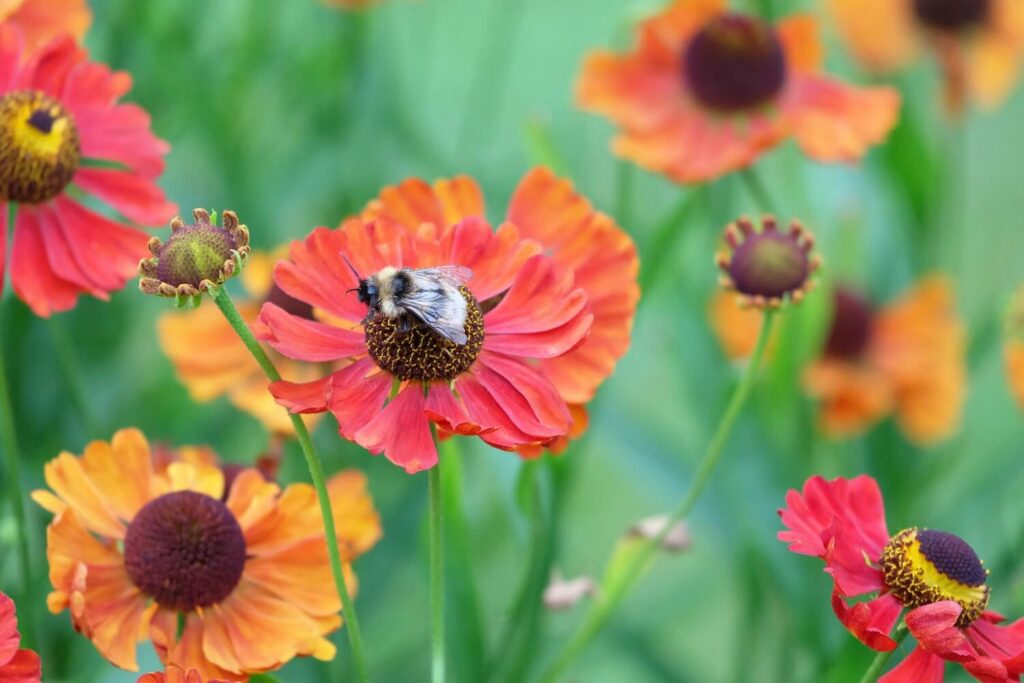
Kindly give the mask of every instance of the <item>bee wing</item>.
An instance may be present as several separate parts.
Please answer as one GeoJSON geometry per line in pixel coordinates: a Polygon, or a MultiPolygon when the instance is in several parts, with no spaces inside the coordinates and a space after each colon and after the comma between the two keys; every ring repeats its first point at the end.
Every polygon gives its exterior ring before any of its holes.
{"type": "MultiPolygon", "coordinates": [[[[465,324],[467,313],[467,302],[458,289],[459,281],[446,276],[419,281],[414,291],[402,296],[402,306],[441,336],[460,345],[466,344],[465,324]]],[[[429,277],[427,273],[438,269],[415,270],[416,276],[429,277]]],[[[456,270],[469,272],[464,267],[456,270]]]]}
{"type": "Polygon", "coordinates": [[[456,289],[460,286],[467,283],[471,279],[473,274],[471,269],[461,266],[449,265],[413,270],[415,274],[431,279],[452,284],[456,289]]]}

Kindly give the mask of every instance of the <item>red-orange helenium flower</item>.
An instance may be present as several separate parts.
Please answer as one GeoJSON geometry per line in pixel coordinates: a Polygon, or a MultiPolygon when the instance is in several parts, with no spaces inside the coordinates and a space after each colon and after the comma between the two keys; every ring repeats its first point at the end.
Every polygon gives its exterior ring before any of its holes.
{"type": "MultiPolygon", "coordinates": [[[[53,589],[46,602],[54,614],[69,609],[75,629],[90,638],[101,654],[117,666],[136,671],[136,646],[148,636],[165,664],[195,669],[204,677],[244,681],[249,673],[274,670],[296,656],[332,657],[335,649],[326,636],[341,625],[340,602],[335,592],[323,588],[333,584],[314,487],[296,483],[282,489],[251,468],[237,474],[225,496],[225,472],[201,458],[188,457],[157,469],[145,438],[136,429],[118,431],[110,442],[91,442],[80,457],[64,452],[45,466],[45,479],[51,490],[34,491],[33,500],[55,515],[47,531],[47,552],[53,589]]],[[[347,563],[374,545],[380,536],[379,520],[361,473],[350,471],[334,476],[328,483],[343,561],[347,563]]]]}
{"type": "Polygon", "coordinates": [[[944,75],[946,104],[955,114],[969,96],[985,106],[995,106],[1003,101],[1017,80],[1024,53],[1024,3],[1013,0],[829,0],[827,6],[834,16],[842,38],[857,59],[867,68],[876,72],[890,72],[906,66],[927,45],[935,52],[944,75]]]}
{"type": "Polygon", "coordinates": [[[792,136],[808,156],[824,162],[851,161],[861,158],[870,146],[883,141],[896,122],[900,96],[891,88],[856,88],[821,75],[822,51],[814,18],[796,15],[773,26],[757,17],[728,13],[725,0],[678,0],[637,27],[637,47],[624,55],[601,50],[588,56],[578,83],[577,98],[581,108],[608,116],[621,128],[613,150],[619,155],[683,183],[707,181],[752,164],[761,153],[792,136]]]}

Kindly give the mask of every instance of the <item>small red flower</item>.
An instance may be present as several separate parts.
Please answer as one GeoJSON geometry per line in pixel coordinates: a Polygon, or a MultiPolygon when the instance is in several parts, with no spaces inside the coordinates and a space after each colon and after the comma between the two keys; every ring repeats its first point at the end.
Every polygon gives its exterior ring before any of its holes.
{"type": "Polygon", "coordinates": [[[9,204],[18,205],[10,254],[10,275],[15,293],[39,316],[73,308],[81,292],[105,299],[134,275],[148,239],[143,232],[91,210],[74,198],[70,188],[95,196],[129,221],[143,225],[163,224],[176,210],[156,184],[169,146],[151,133],[149,115],[136,105],[117,103],[132,85],[130,75],[87,60],[87,53],[68,36],[55,40],[32,56],[25,56],[21,31],[9,23],[0,25],[0,172],[0,282],[5,264],[9,204]]]}
{"type": "Polygon", "coordinates": [[[290,259],[277,265],[274,279],[285,293],[312,306],[317,320],[300,318],[271,303],[264,304],[260,316],[266,340],[280,353],[299,360],[342,363],[346,366],[320,381],[305,384],[277,383],[270,388],[279,402],[293,412],[330,412],[337,418],[341,435],[413,473],[436,465],[437,453],[431,435],[431,422],[443,432],[478,436],[488,444],[507,450],[551,444],[571,431],[572,419],[566,400],[540,363],[569,354],[586,340],[594,319],[586,291],[575,282],[574,273],[543,253],[541,243],[523,237],[523,230],[509,222],[495,230],[484,220],[478,186],[466,178],[439,183],[439,192],[447,201],[415,204],[416,197],[392,187],[381,193],[381,202],[391,206],[371,205],[366,217],[349,219],[337,229],[317,228],[304,241],[293,243],[290,259]],[[387,268],[461,267],[473,273],[460,291],[467,304],[464,345],[442,337],[419,323],[406,331],[384,315],[366,323],[368,310],[353,291],[361,284],[348,263],[365,279],[387,268]]]}
{"type": "Polygon", "coordinates": [[[39,656],[33,651],[26,649],[19,649],[20,643],[20,635],[17,628],[17,621],[14,602],[6,595],[0,592],[0,680],[4,683],[38,683],[41,679],[41,664],[39,656]]]}
{"type": "Polygon", "coordinates": [[[881,679],[879,683],[942,683],[945,661],[957,662],[976,678],[987,683],[1017,681],[1024,668],[1024,619],[1002,627],[1003,616],[986,609],[989,598],[986,570],[971,547],[960,538],[947,532],[913,527],[890,536],[886,523],[882,497],[875,479],[863,475],[852,479],[838,478],[828,481],[816,475],[807,481],[801,493],[791,489],[786,496],[786,507],[779,511],[785,530],[777,535],[794,552],[823,558],[834,583],[832,606],[838,618],[861,642],[878,651],[893,651],[898,645],[889,635],[906,608],[904,622],[918,644],[911,654],[881,679]],[[864,594],[875,594],[867,601],[847,600],[864,594]]]}
{"type": "Polygon", "coordinates": [[[583,109],[607,116],[622,130],[614,143],[615,154],[683,183],[703,182],[749,166],[764,152],[791,136],[809,157],[824,162],[855,161],[885,138],[896,122],[900,98],[892,88],[856,88],[822,74],[823,50],[813,16],[792,16],[773,25],[757,17],[729,12],[726,0],[676,0],[661,12],[637,25],[637,47],[623,55],[600,50],[587,57],[577,88],[577,100],[583,109]]]}

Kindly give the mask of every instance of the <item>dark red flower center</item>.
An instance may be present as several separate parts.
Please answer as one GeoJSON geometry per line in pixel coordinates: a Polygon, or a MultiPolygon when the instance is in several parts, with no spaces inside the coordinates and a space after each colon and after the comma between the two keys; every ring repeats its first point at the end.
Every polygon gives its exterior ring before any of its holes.
{"type": "Polygon", "coordinates": [[[919,20],[926,25],[932,28],[949,31],[955,31],[975,26],[984,22],[989,12],[991,0],[914,0],[914,11],[919,20]]]}
{"type": "Polygon", "coordinates": [[[809,260],[806,250],[787,233],[775,230],[764,230],[750,235],[734,252],[728,271],[738,292],[751,296],[759,296],[767,298],[777,298],[801,288],[807,280],[809,273],[809,260]]]}
{"type": "Polygon", "coordinates": [[[682,58],[686,83],[698,101],[709,108],[729,112],[746,110],[768,102],[780,92],[785,82],[787,73],[784,49],[773,27],[767,21],[751,16],[728,13],[714,18],[696,34],[685,48],[682,58]]]}
{"type": "Polygon", "coordinates": [[[483,345],[484,337],[483,313],[476,299],[464,285],[460,290],[467,303],[467,314],[464,328],[467,339],[466,343],[461,345],[444,338],[419,321],[413,320],[411,329],[403,330],[401,320],[378,315],[366,323],[365,332],[368,352],[380,367],[400,380],[439,381],[451,381],[470,368],[475,361],[483,345]]]}
{"type": "Polygon", "coordinates": [[[58,101],[38,91],[17,91],[5,95],[0,101],[0,198],[14,202],[37,203],[47,201],[60,193],[71,181],[80,163],[80,144],[74,121],[58,101]]]}
{"type": "Polygon", "coordinates": [[[162,495],[143,506],[128,527],[124,543],[124,555],[127,572],[134,585],[164,608],[182,612],[215,604],[227,598],[236,587],[242,575],[246,558],[246,543],[239,524],[225,504],[206,495],[191,491],[179,491],[162,495]]]}
{"type": "Polygon", "coordinates": [[[883,581],[886,587],[903,605],[910,609],[945,600],[955,600],[963,609],[956,626],[966,627],[983,613],[989,601],[989,588],[986,584],[988,573],[972,547],[961,538],[951,533],[935,530],[911,528],[897,533],[884,548],[882,556],[883,581]]]}
{"type": "Polygon", "coordinates": [[[855,359],[861,356],[869,342],[873,321],[873,311],[866,300],[850,289],[839,287],[834,290],[834,307],[832,321],[825,347],[825,354],[836,358],[855,359]]]}
{"type": "Polygon", "coordinates": [[[277,305],[292,315],[309,320],[314,320],[313,306],[308,303],[295,298],[289,295],[275,283],[264,300],[265,303],[271,303],[277,305]]]}
{"type": "Polygon", "coordinates": [[[221,270],[226,262],[231,260],[239,245],[231,232],[220,227],[206,223],[197,223],[184,226],[174,231],[163,245],[157,258],[156,277],[162,282],[168,283],[176,287],[184,283],[198,288],[203,279],[218,283],[221,270]]]}

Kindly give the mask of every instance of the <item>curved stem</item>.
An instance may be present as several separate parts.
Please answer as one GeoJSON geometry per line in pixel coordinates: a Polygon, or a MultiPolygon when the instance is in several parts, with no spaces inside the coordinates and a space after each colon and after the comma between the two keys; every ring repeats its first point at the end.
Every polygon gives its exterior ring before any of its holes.
{"type": "MultiPolygon", "coordinates": [[[[306,460],[317,496],[324,525],[330,564],[336,589],[340,598],[358,682],[365,683],[368,679],[361,633],[353,601],[345,583],[333,513],[322,465],[309,432],[300,416],[289,413],[299,443],[306,460]]],[[[209,290],[210,296],[270,380],[280,381],[281,377],[270,359],[240,315],[224,287],[214,287],[209,290]]]]}
{"type": "Polygon", "coordinates": [[[615,583],[606,587],[599,600],[595,603],[579,631],[575,633],[553,662],[545,671],[540,680],[546,683],[554,683],[601,630],[643,571],[650,564],[671,528],[691,512],[720,460],[732,429],[750,394],[760,366],[771,330],[774,317],[774,311],[766,311],[755,349],[742,380],[735,390],[722,417],[687,493],[656,537],[648,541],[632,557],[632,561],[624,568],[615,583]]]}
{"type": "Polygon", "coordinates": [[[765,185],[753,167],[750,167],[740,172],[755,202],[759,204],[761,210],[769,213],[773,211],[774,203],[765,185]]]}
{"type": "Polygon", "coordinates": [[[2,448],[4,452],[5,476],[8,486],[8,496],[15,522],[17,541],[17,551],[21,574],[21,585],[22,589],[19,614],[22,621],[22,633],[27,647],[32,647],[35,641],[35,633],[34,612],[31,608],[29,597],[29,584],[32,571],[27,534],[27,519],[21,486],[20,461],[14,413],[10,393],[3,348],[3,331],[7,325],[0,325],[0,426],[3,436],[2,448]]]}
{"type": "MultiPolygon", "coordinates": [[[[860,683],[875,683],[878,679],[885,665],[895,652],[897,648],[892,650],[878,653],[860,680],[860,683]]],[[[893,639],[898,645],[906,636],[908,631],[905,625],[901,624],[897,629],[893,639]]]]}
{"type": "Polygon", "coordinates": [[[428,471],[429,493],[429,553],[430,575],[430,601],[432,640],[431,644],[432,662],[431,670],[433,683],[443,683],[445,679],[445,639],[444,592],[443,504],[441,481],[441,460],[428,471]]]}

